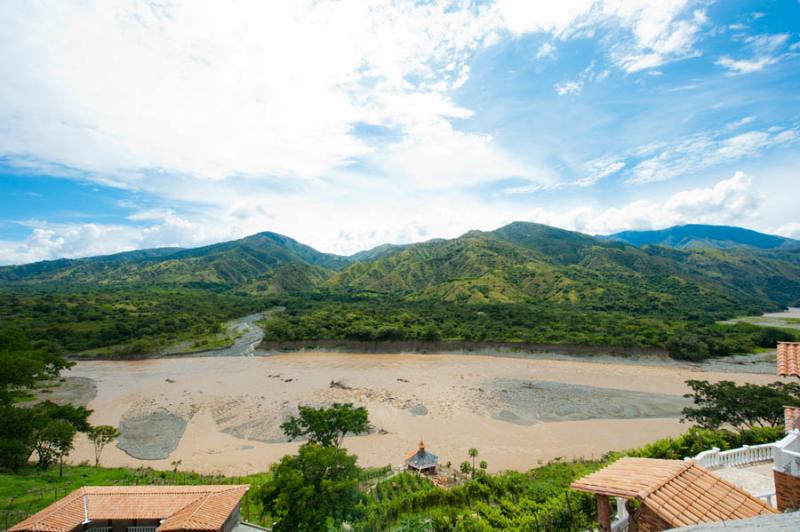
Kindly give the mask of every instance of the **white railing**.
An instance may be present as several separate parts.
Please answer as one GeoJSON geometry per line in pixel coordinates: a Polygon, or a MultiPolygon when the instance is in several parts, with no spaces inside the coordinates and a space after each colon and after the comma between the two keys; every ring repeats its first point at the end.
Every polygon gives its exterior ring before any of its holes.
{"type": "Polygon", "coordinates": [[[155,526],[129,526],[127,529],[128,532],[155,532],[155,531],[157,527],[155,526]]]}
{"type": "Polygon", "coordinates": [[[112,528],[107,526],[105,527],[90,527],[87,532],[111,532],[112,528]]]}
{"type": "Polygon", "coordinates": [[[694,457],[684,459],[693,461],[698,465],[706,469],[712,470],[724,467],[741,467],[753,464],[773,461],[775,456],[775,444],[770,443],[752,446],[744,446],[739,448],[722,451],[718,448],[714,448],[700,453],[694,457]]]}

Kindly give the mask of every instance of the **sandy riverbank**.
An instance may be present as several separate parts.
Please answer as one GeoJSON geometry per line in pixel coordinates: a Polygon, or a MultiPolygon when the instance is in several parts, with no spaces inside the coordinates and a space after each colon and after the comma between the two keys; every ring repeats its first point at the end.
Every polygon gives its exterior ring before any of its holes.
{"type": "MultiPolygon", "coordinates": [[[[298,405],[348,401],[367,406],[374,426],[387,432],[348,438],[346,444],[365,465],[396,464],[422,437],[443,461],[461,462],[469,447],[477,447],[492,470],[529,468],[554,457],[597,456],[609,450],[637,446],[657,438],[682,432],[687,427],[678,422],[678,413],[684,405],[685,379],[698,378],[763,383],[775,380],[771,375],[700,370],[696,367],[666,364],[554,359],[464,355],[297,353],[255,357],[193,358],[128,361],[80,361],[69,375],[92,380],[98,392],[88,405],[93,409],[92,423],[122,426],[123,436],[117,446],[106,448],[103,464],[169,468],[172,461],[181,460],[183,469],[240,474],[262,470],[298,445],[284,441],[279,425],[298,405]],[[344,386],[331,388],[331,380],[344,386]]],[[[90,460],[92,455],[89,445],[81,439],[72,455],[72,461],[90,460]]]]}

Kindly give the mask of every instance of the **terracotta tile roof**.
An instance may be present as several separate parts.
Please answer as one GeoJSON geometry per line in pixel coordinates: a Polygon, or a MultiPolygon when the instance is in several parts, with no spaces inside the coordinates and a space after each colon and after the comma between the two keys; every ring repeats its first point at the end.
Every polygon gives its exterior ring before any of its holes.
{"type": "Polygon", "coordinates": [[[574,482],[572,486],[576,490],[637,499],[673,527],[727,520],[737,520],[777,511],[748,493],[691,462],[626,457],[595,473],[574,482]]]}
{"type": "Polygon", "coordinates": [[[8,532],[68,532],[87,520],[128,519],[164,519],[158,530],[180,530],[217,531],[233,511],[249,487],[242,485],[211,485],[206,486],[184,486],[84,487],[74,491],[65,497],[11,528],[8,532]]]}
{"type": "Polygon", "coordinates": [[[777,374],[781,376],[793,376],[800,377],[800,342],[779,342],[777,348],[777,374]]]}
{"type": "Polygon", "coordinates": [[[607,467],[576,481],[572,485],[573,489],[584,491],[628,498],[642,498],[648,493],[660,486],[685,470],[692,463],[683,461],[625,457],[607,467]]]}
{"type": "Polygon", "coordinates": [[[784,406],[784,410],[785,430],[787,433],[797,428],[800,428],[800,423],[798,423],[798,419],[800,419],[800,407],[788,406],[784,406]]]}

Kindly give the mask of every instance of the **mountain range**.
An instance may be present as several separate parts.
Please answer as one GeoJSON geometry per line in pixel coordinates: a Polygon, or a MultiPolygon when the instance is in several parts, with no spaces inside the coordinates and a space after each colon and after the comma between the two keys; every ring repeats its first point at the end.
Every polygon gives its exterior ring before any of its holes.
{"type": "Polygon", "coordinates": [[[667,246],[681,248],[713,248],[728,249],[742,247],[760,249],[795,249],[800,247],[800,241],[784,237],[766,234],[739,227],[689,224],[659,230],[643,231],[627,231],[606,236],[605,238],[626,242],[638,246],[646,244],[667,246]]]}
{"type": "Polygon", "coordinates": [[[624,232],[602,238],[532,223],[516,222],[492,231],[471,231],[457,238],[404,245],[385,245],[348,256],[323,253],[283,235],[267,232],[228,242],[190,249],[166,248],[126,252],[108,256],[72,260],[66,259],[0,268],[0,286],[183,286],[259,294],[325,292],[389,295],[411,300],[430,299],[470,303],[501,303],[537,300],[599,308],[641,309],[652,312],[701,305],[710,309],[751,308],[761,310],[786,306],[800,301],[800,242],[733,227],[695,225],[676,227],[661,231],[624,232]]]}

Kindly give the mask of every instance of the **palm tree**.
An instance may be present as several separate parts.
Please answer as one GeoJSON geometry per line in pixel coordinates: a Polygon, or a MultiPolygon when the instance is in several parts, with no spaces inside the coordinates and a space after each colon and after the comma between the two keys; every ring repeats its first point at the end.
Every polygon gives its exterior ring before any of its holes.
{"type": "Polygon", "coordinates": [[[478,455],[479,454],[477,449],[475,448],[471,448],[468,450],[468,454],[472,459],[472,478],[474,478],[476,469],[475,466],[475,461],[478,455]]]}
{"type": "Polygon", "coordinates": [[[460,471],[464,474],[466,474],[470,472],[470,465],[468,461],[463,461],[460,465],[460,471]]]}

